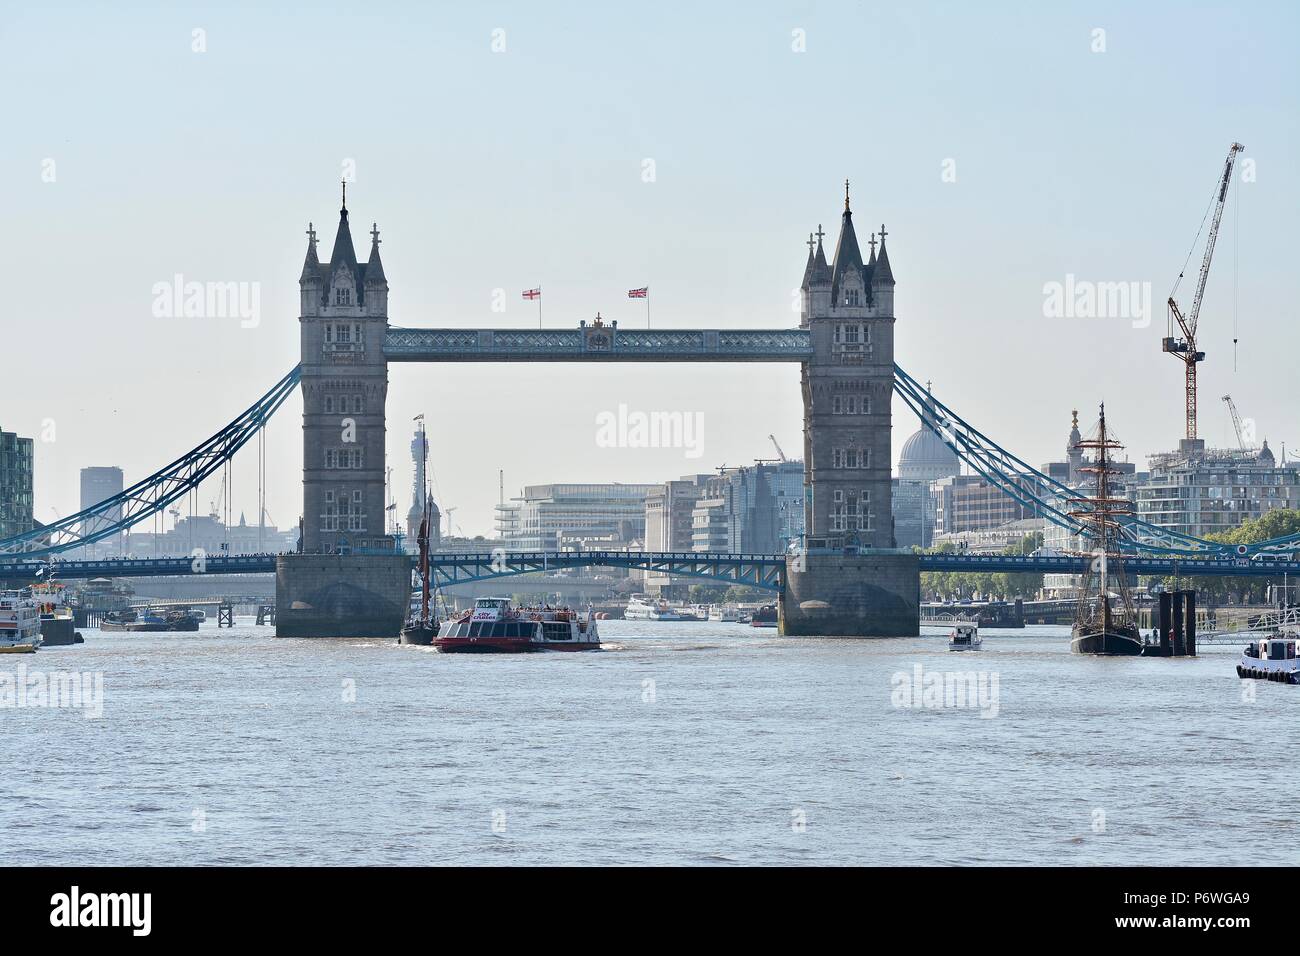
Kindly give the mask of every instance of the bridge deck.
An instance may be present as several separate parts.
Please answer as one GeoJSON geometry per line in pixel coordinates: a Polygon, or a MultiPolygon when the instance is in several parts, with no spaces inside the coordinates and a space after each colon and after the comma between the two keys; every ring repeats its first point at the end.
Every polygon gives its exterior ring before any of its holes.
{"type": "Polygon", "coordinates": [[[753,330],[706,329],[619,329],[614,326],[586,326],[574,329],[417,329],[389,327],[384,339],[384,355],[389,362],[483,361],[488,362],[587,361],[646,362],[802,362],[812,358],[811,333],[805,329],[753,330]]]}
{"type": "MultiPolygon", "coordinates": [[[[572,568],[603,566],[633,568],[675,575],[704,577],[776,589],[787,559],[785,554],[743,554],[682,552],[587,551],[573,552],[500,552],[434,553],[431,562],[441,584],[572,568]]],[[[190,557],[171,557],[82,561],[0,561],[0,577],[35,579],[37,570],[51,571],[60,578],[175,576],[274,572],[276,555],[209,556],[200,562],[190,557]]],[[[1300,561],[1273,561],[1237,559],[1194,560],[1163,557],[1124,559],[1124,570],[1135,575],[1238,576],[1280,576],[1300,574],[1300,561]]],[[[919,561],[921,571],[980,571],[1010,573],[1051,573],[1080,574],[1088,571],[1090,557],[924,554],[919,561]]]]}

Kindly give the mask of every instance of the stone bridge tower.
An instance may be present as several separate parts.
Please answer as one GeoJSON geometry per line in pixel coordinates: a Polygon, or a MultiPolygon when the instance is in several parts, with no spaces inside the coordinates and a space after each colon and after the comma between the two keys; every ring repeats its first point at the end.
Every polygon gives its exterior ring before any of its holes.
{"type": "Polygon", "coordinates": [[[893,382],[894,281],[881,225],[878,256],[875,233],[870,239],[871,257],[864,263],[855,232],[846,181],[844,210],[833,265],[827,264],[819,229],[814,253],[811,241],[803,282],[801,326],[810,329],[815,357],[802,367],[806,477],[805,525],[810,547],[840,547],[846,544],[869,548],[894,548],[891,514],[891,402],[893,382]]]}
{"type": "Polygon", "coordinates": [[[802,366],[805,480],[805,548],[787,558],[786,584],[781,601],[781,626],[785,634],[827,636],[907,636],[919,633],[919,564],[915,555],[896,551],[891,508],[891,407],[894,373],[894,279],[885,242],[885,227],[871,237],[869,258],[864,262],[855,232],[847,180],[842,218],[833,264],[825,259],[821,228],[811,237],[801,288],[801,326],[810,330],[814,356],[802,366]]]}
{"type": "Polygon", "coordinates": [[[393,538],[385,533],[385,408],[387,385],[385,342],[388,286],[380,257],[378,227],[372,228],[369,261],[359,264],[352,244],[345,190],[333,247],[328,261],[319,261],[315,230],[308,226],[309,243],[300,279],[301,384],[303,399],[303,475],[302,552],[276,558],[276,631],[278,636],[392,638],[398,633],[408,612],[411,583],[410,556],[393,552],[393,538]]]}
{"type": "Polygon", "coordinates": [[[388,286],[380,257],[378,227],[371,228],[372,243],[367,263],[358,263],[353,244],[345,195],[330,260],[319,262],[314,229],[309,228],[309,243],[301,276],[301,345],[303,412],[303,551],[310,553],[348,553],[361,549],[391,549],[393,539],[385,533],[385,409],[388,370],[383,350],[387,319],[388,286]]]}

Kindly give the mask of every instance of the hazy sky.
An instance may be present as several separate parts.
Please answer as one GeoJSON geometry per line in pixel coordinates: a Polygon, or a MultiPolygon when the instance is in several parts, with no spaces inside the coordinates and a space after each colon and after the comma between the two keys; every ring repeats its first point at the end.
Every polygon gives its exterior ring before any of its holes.
{"type": "MultiPolygon", "coordinates": [[[[212,434],[298,361],[298,285],[309,219],[331,246],[344,164],[356,166],[348,197],[359,254],[378,220],[394,326],[536,327],[536,309],[518,293],[541,283],[546,326],[569,327],[598,311],[638,328],[646,313],[625,291],[648,283],[654,326],[788,328],[811,229],[837,230],[844,178],[852,179],[859,236],[885,221],[896,281],[897,361],[980,428],[1034,463],[1062,457],[1072,407],[1093,411],[1101,399],[1134,459],[1173,446],[1182,433],[1182,366],[1160,351],[1165,298],[1199,226],[1230,141],[1242,141],[1255,178],[1232,191],[1201,319],[1201,434],[1216,445],[1230,437],[1225,392],[1271,444],[1299,451],[1295,256],[1300,10],[1294,3],[1003,3],[487,4],[23,4],[10,0],[0,12],[0,69],[8,115],[0,165],[6,183],[0,253],[8,272],[0,427],[36,437],[36,518],[76,511],[80,466],[118,464],[136,481],[212,434]],[[1155,313],[1148,328],[1126,318],[1046,318],[1044,283],[1149,281],[1155,313]],[[188,281],[258,283],[260,319],[156,317],[153,288],[179,273],[188,281]],[[505,289],[506,312],[491,311],[495,289],[505,289]],[[1234,313],[1241,343],[1233,366],[1234,313]]],[[[409,506],[409,420],[422,411],[430,420],[438,500],[462,532],[487,532],[503,466],[507,492],[549,481],[653,481],[772,456],[769,432],[794,456],[802,446],[797,366],[392,365],[387,449],[402,512],[409,506]],[[703,451],[598,448],[595,417],[624,403],[634,410],[702,413],[703,451]]],[[[301,508],[300,399],[293,397],[269,428],[268,510],[279,526],[295,525],[301,508]]],[[[235,470],[234,508],[256,515],[256,452],[249,448],[235,470]]],[[[896,401],[894,448],[917,426],[896,401]]],[[[1194,275],[1178,293],[1189,307],[1194,275]]]]}

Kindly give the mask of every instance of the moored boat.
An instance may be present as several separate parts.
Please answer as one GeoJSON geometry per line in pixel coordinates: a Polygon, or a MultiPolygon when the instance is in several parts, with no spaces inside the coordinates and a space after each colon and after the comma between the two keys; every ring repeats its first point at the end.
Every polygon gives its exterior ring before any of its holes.
{"type": "Polygon", "coordinates": [[[715,623],[730,623],[739,622],[741,615],[739,609],[733,605],[715,605],[710,606],[708,617],[709,621],[715,623]]]}
{"type": "Polygon", "coordinates": [[[1095,495],[1073,500],[1078,508],[1070,512],[1088,531],[1088,538],[1093,546],[1089,571],[1082,583],[1071,638],[1071,649],[1074,653],[1105,656],[1142,656],[1143,642],[1119,549],[1120,520],[1133,514],[1132,504],[1125,499],[1113,497],[1110,480],[1119,471],[1112,465],[1110,453],[1124,446],[1108,436],[1104,402],[1101,406],[1096,437],[1076,442],[1075,449],[1096,451],[1095,459],[1080,468],[1081,473],[1095,475],[1095,495]],[[1116,593],[1112,604],[1112,583],[1116,593]]]}
{"type": "Polygon", "coordinates": [[[771,604],[762,606],[753,612],[750,621],[750,626],[757,628],[774,628],[778,627],[778,610],[776,604],[771,604]]]}
{"type": "Polygon", "coordinates": [[[38,606],[42,641],[42,646],[68,646],[84,642],[80,633],[76,631],[73,611],[68,602],[65,585],[51,581],[45,581],[32,586],[31,593],[38,606]]]}
{"type": "Polygon", "coordinates": [[[474,608],[455,619],[443,623],[432,644],[444,653],[526,653],[551,650],[564,651],[597,650],[600,644],[594,613],[589,609],[585,618],[568,607],[512,607],[506,598],[485,598],[476,601],[474,608]]]}
{"type": "Polygon", "coordinates": [[[30,589],[20,590],[0,591],[0,653],[33,653],[42,643],[40,613],[37,602],[32,596],[30,589]]]}
{"type": "Polygon", "coordinates": [[[111,612],[102,619],[99,626],[102,631],[146,632],[190,632],[199,630],[199,621],[186,609],[174,609],[146,608],[141,614],[131,607],[120,611],[111,612]]]}

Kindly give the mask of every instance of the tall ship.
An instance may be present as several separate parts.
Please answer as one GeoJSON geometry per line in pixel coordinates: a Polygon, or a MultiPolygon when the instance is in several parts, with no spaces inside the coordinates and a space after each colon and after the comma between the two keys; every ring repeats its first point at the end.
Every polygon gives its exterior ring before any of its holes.
{"type": "Polygon", "coordinates": [[[40,613],[39,608],[29,589],[0,591],[0,653],[32,653],[42,644],[40,613]]]}
{"type": "Polygon", "coordinates": [[[1119,548],[1121,519],[1134,513],[1132,505],[1127,499],[1114,497],[1111,478],[1119,472],[1113,465],[1112,452],[1124,447],[1108,435],[1104,404],[1102,402],[1096,437],[1076,442],[1076,449],[1096,451],[1093,460],[1081,467],[1081,471],[1095,476],[1095,496],[1073,499],[1076,510],[1068,512],[1090,531],[1086,536],[1094,545],[1088,571],[1082,579],[1072,632],[1071,649],[1074,653],[1110,656],[1141,656],[1143,643],[1119,548]]]}
{"type": "Polygon", "coordinates": [[[568,607],[515,607],[505,598],[484,598],[476,601],[474,607],[457,618],[443,623],[433,643],[443,653],[525,653],[550,650],[567,651],[598,650],[600,645],[594,613],[590,608],[584,617],[568,607]]]}

